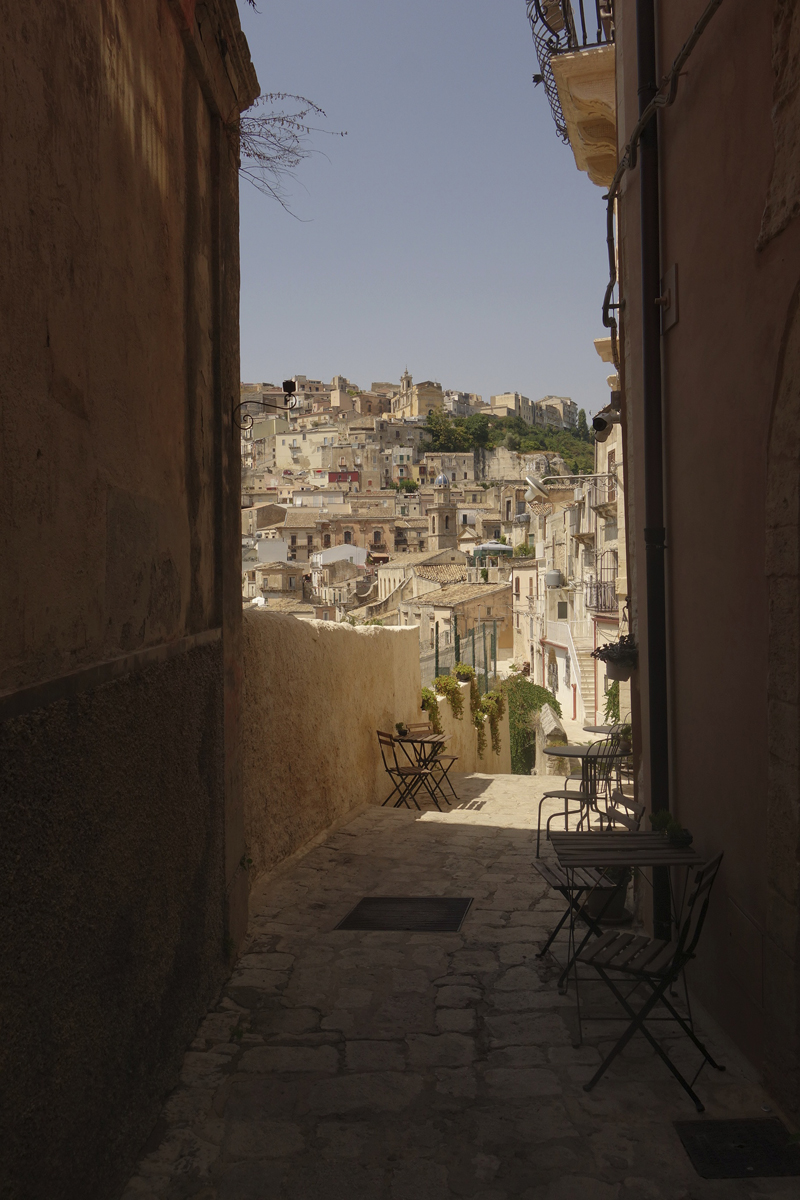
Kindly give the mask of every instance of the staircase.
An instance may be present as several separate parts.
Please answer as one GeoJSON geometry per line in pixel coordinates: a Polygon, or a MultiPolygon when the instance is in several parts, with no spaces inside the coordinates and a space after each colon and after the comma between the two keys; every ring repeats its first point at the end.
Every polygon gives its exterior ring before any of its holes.
{"type": "Polygon", "coordinates": [[[586,723],[591,724],[595,723],[595,706],[596,702],[595,691],[595,661],[591,655],[591,644],[581,639],[574,639],[574,645],[577,653],[581,679],[580,684],[581,695],[583,699],[586,723]]]}

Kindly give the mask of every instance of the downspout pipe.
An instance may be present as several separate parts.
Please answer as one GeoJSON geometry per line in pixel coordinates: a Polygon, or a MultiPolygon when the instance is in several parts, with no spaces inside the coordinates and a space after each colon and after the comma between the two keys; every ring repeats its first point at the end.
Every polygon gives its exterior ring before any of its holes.
{"type": "MultiPolygon", "coordinates": [[[[639,153],[642,332],[642,405],[644,442],[645,542],[649,725],[650,804],[653,812],[669,809],[669,765],[664,488],[660,294],[660,203],[658,121],[652,118],[642,132],[639,153]]],[[[657,93],[656,0],[636,0],[638,102],[641,115],[657,93]]],[[[667,868],[655,868],[653,877],[654,936],[670,939],[670,895],[667,868]]]]}

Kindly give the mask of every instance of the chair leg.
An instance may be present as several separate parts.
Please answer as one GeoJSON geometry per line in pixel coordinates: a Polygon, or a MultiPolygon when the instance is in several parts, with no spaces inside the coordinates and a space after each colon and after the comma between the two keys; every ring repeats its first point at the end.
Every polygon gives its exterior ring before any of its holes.
{"type": "Polygon", "coordinates": [[[585,889],[581,889],[574,893],[574,903],[569,892],[559,889],[559,894],[561,894],[567,902],[567,908],[558,923],[550,934],[545,944],[535,957],[540,958],[544,956],[569,917],[574,904],[585,889]]]}
{"type": "Polygon", "coordinates": [[[629,1026],[593,1077],[583,1088],[588,1092],[602,1076],[610,1064],[624,1048],[637,1030],[642,1033],[679,1083],[692,1100],[698,1112],[704,1112],[704,1106],[688,1082],[682,1075],[663,1048],[646,1027],[644,1023],[647,1017],[659,1000],[664,1001],[664,993],[670,980],[666,978],[657,986],[649,980],[642,980],[650,985],[652,992],[637,1014],[602,968],[596,967],[597,972],[606,983],[621,1005],[632,1019],[629,1026]]]}

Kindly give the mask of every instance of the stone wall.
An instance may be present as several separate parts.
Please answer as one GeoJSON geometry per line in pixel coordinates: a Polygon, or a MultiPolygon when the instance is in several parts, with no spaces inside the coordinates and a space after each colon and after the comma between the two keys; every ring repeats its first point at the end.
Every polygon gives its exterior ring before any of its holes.
{"type": "Polygon", "coordinates": [[[419,642],[417,628],[356,627],[324,621],[301,622],[290,616],[248,609],[244,615],[243,776],[247,849],[254,877],[269,870],[342,817],[367,803],[380,803],[392,789],[382,765],[376,733],[379,728],[393,733],[395,722],[425,719],[420,707],[419,642]]]}

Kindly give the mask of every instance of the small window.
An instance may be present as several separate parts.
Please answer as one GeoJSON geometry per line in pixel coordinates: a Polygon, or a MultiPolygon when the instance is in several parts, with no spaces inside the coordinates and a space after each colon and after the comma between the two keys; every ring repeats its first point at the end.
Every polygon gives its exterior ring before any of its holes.
{"type": "Polygon", "coordinates": [[[296,576],[289,576],[289,588],[292,590],[296,589],[296,576]]]}
{"type": "Polygon", "coordinates": [[[565,601],[559,601],[557,605],[557,620],[568,620],[568,603],[565,601]]]}
{"type": "Polygon", "coordinates": [[[467,525],[468,521],[467,514],[462,514],[462,525],[467,525]]]}
{"type": "Polygon", "coordinates": [[[296,535],[291,535],[291,547],[295,547],[297,543],[297,539],[296,535]]]}
{"type": "Polygon", "coordinates": [[[382,538],[382,534],[380,530],[375,530],[373,536],[373,541],[375,545],[381,544],[382,538]]]}
{"type": "Polygon", "coordinates": [[[529,596],[533,597],[533,576],[529,576],[528,584],[529,582],[528,592],[529,596]]]}
{"type": "Polygon", "coordinates": [[[449,517],[447,514],[445,517],[445,530],[449,529],[449,517]]]}
{"type": "Polygon", "coordinates": [[[352,542],[352,535],[351,531],[347,530],[344,533],[344,543],[349,546],[352,542]]]}
{"type": "Polygon", "coordinates": [[[515,594],[517,598],[520,598],[521,590],[521,582],[519,576],[515,580],[515,594]]]}
{"type": "Polygon", "coordinates": [[[492,615],[492,609],[491,607],[487,607],[486,612],[487,617],[491,617],[492,615]]]}

